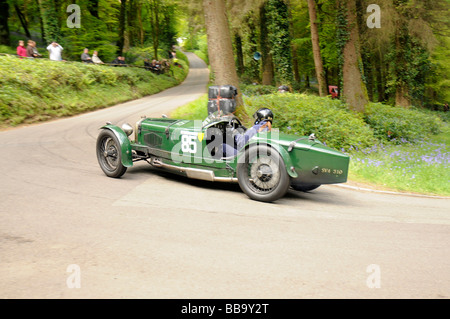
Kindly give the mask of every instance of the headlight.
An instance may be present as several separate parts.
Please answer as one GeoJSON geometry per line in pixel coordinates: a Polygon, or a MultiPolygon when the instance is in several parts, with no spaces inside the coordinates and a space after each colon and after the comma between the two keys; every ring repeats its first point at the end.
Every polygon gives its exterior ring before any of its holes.
{"type": "Polygon", "coordinates": [[[133,132],[133,128],[128,123],[124,123],[122,126],[122,130],[126,133],[127,136],[130,136],[133,132]]]}

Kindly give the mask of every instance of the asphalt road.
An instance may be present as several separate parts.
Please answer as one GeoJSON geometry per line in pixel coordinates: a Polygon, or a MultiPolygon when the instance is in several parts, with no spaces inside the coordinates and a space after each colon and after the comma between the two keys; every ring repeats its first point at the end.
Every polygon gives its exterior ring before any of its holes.
{"type": "Polygon", "coordinates": [[[145,163],[138,163],[120,179],[107,178],[99,168],[95,153],[95,141],[101,125],[108,121],[115,123],[134,122],[142,115],[159,116],[205,93],[209,72],[199,59],[189,54],[192,72],[183,84],[159,94],[76,117],[0,132],[0,298],[450,298],[450,199],[366,192],[335,186],[323,186],[309,193],[290,191],[286,197],[272,204],[251,201],[235,184],[213,183],[191,180],[157,171],[145,163]]]}

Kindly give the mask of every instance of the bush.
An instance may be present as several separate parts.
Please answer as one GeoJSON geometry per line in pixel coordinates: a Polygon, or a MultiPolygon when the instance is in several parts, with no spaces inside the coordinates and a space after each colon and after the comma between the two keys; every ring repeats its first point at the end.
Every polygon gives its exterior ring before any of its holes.
{"type": "Polygon", "coordinates": [[[365,117],[365,121],[373,128],[375,136],[381,140],[394,141],[403,139],[409,141],[413,141],[420,138],[424,138],[439,133],[442,126],[442,122],[438,116],[428,113],[426,113],[414,108],[409,109],[398,107],[394,107],[378,103],[371,103],[366,108],[365,117]]]}
{"type": "Polygon", "coordinates": [[[277,94],[249,97],[245,98],[246,107],[249,114],[253,114],[258,108],[267,107],[271,109],[274,113],[274,127],[279,128],[281,132],[302,136],[314,133],[320,141],[325,142],[328,146],[339,149],[343,148],[347,149],[351,147],[367,147],[373,145],[376,141],[370,127],[366,124],[361,116],[348,110],[347,106],[339,100],[333,100],[329,98],[322,98],[314,96],[301,94],[277,93],[277,94]]]}
{"type": "Polygon", "coordinates": [[[254,85],[250,84],[252,85],[242,85],[240,86],[242,94],[245,95],[250,96],[261,95],[272,94],[277,93],[277,89],[275,86],[265,85],[254,85]]]}

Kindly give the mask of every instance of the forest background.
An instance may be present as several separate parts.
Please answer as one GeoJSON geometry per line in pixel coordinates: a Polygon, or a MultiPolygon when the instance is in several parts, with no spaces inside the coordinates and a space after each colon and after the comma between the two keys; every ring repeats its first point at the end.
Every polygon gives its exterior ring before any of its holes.
{"type": "MultiPolygon", "coordinates": [[[[233,48],[233,58],[240,81],[245,84],[256,83],[264,85],[289,85],[293,90],[310,89],[323,96],[329,94],[328,85],[336,85],[343,94],[347,86],[361,86],[363,105],[366,101],[379,102],[407,107],[412,105],[440,110],[450,99],[450,83],[448,76],[450,71],[449,0],[248,0],[244,1],[220,0],[224,3],[223,12],[228,18],[228,26],[233,48]],[[354,68],[353,81],[346,80],[344,71],[354,68]],[[355,49],[349,50],[349,41],[355,49]]],[[[99,51],[100,59],[110,63],[117,55],[124,54],[128,63],[141,63],[139,58],[146,54],[151,58],[167,58],[167,52],[180,38],[185,49],[195,51],[209,63],[205,12],[215,14],[206,1],[196,0],[93,0],[0,0],[0,49],[6,53],[12,53],[19,39],[35,39],[41,52],[47,54],[45,47],[54,40],[63,46],[65,59],[78,61],[84,47],[99,51]],[[73,3],[78,6],[79,12],[72,8],[73,3]],[[73,26],[78,22],[80,27],[73,26]]],[[[351,107],[361,110],[364,106],[353,101],[351,107]]]]}
{"type": "MultiPolygon", "coordinates": [[[[74,62],[68,67],[44,62],[34,63],[0,55],[0,124],[8,126],[74,114],[152,93],[180,83],[188,72],[188,63],[180,50],[176,52],[183,68],[173,69],[174,75],[155,76],[138,68],[121,69],[110,67],[93,68],[78,61],[84,48],[98,51],[103,62],[110,62],[119,55],[123,55],[129,65],[142,66],[144,59],[170,59],[169,53],[175,45],[199,55],[211,68],[211,84],[233,84],[239,88],[241,101],[237,114],[245,118],[260,106],[271,107],[277,115],[273,124],[285,132],[301,135],[315,133],[325,143],[352,155],[352,176],[396,189],[448,195],[450,153],[448,143],[449,112],[444,111],[450,99],[450,22],[449,18],[450,0],[171,0],[0,0],[0,52],[14,55],[18,40],[36,40],[41,55],[48,57],[46,46],[54,40],[64,46],[63,59],[74,62]],[[330,86],[338,86],[339,99],[330,98],[330,86]],[[277,94],[277,87],[287,85],[290,93],[286,95],[277,94]],[[103,102],[114,93],[122,99],[103,102]]],[[[206,117],[206,101],[201,100],[173,114],[180,117],[197,119],[206,117]]]]}

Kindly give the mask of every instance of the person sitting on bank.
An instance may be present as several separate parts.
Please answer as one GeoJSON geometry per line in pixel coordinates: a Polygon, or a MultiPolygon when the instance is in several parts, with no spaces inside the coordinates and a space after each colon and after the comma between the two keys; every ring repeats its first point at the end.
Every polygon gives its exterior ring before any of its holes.
{"type": "Polygon", "coordinates": [[[127,66],[125,62],[125,58],[123,56],[119,56],[114,60],[113,60],[111,64],[115,66],[127,66]]]}
{"type": "Polygon", "coordinates": [[[27,43],[28,44],[27,47],[26,52],[27,50],[27,57],[36,58],[38,58],[42,56],[38,51],[36,47],[36,42],[32,40],[28,40],[27,43]]]}
{"type": "Polygon", "coordinates": [[[98,51],[94,51],[93,54],[92,58],[92,62],[96,64],[104,64],[98,56],[98,51]]]}
{"type": "Polygon", "coordinates": [[[81,58],[82,62],[89,63],[93,63],[92,59],[88,53],[89,52],[88,48],[85,48],[83,53],[81,54],[81,58]]]}
{"type": "Polygon", "coordinates": [[[17,55],[20,57],[27,57],[27,51],[24,45],[24,41],[23,40],[19,40],[17,50],[17,55]]]}

